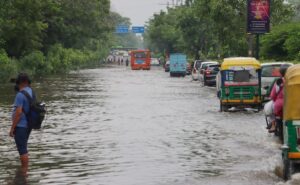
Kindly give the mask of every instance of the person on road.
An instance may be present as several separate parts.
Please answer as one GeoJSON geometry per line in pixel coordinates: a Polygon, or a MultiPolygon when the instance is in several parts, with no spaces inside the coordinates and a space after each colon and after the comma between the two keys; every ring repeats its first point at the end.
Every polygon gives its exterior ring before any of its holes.
{"type": "Polygon", "coordinates": [[[277,79],[271,91],[270,98],[272,99],[274,103],[273,108],[274,114],[276,118],[276,122],[272,122],[272,126],[269,130],[270,133],[275,132],[276,128],[276,124],[282,124],[283,113],[284,95],[284,77],[287,70],[289,66],[287,65],[282,65],[280,68],[280,70],[281,78],[277,79]]]}
{"type": "Polygon", "coordinates": [[[129,59],[127,57],[126,62],[126,66],[130,65],[129,64],[129,59]]]}
{"type": "Polygon", "coordinates": [[[29,137],[31,132],[31,128],[29,126],[25,113],[27,113],[30,111],[30,107],[29,102],[26,97],[22,92],[22,91],[26,91],[31,97],[33,96],[33,92],[30,86],[31,82],[27,74],[25,73],[20,73],[17,78],[16,80],[16,84],[15,88],[17,92],[15,99],[14,104],[12,115],[12,125],[10,130],[9,135],[14,138],[20,157],[21,164],[23,168],[28,168],[29,157],[28,154],[27,145],[29,137]]]}

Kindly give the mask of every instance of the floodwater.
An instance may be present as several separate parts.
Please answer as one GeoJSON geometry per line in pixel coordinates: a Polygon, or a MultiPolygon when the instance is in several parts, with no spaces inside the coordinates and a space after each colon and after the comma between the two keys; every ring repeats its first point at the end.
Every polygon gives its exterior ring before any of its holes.
{"type": "Polygon", "coordinates": [[[10,126],[10,113],[14,96],[11,83],[0,87],[0,116],[1,120],[0,135],[0,184],[12,185],[17,184],[85,184],[108,185],[219,185],[261,185],[281,183],[281,179],[275,175],[275,168],[280,162],[280,146],[276,141],[273,136],[266,133],[263,113],[243,112],[220,113],[215,88],[203,87],[197,82],[192,82],[190,77],[182,78],[172,78],[159,67],[155,68],[150,71],[132,71],[128,68],[112,66],[99,69],[84,70],[65,76],[53,76],[33,85],[41,97],[48,104],[48,115],[41,131],[33,131],[29,142],[30,160],[30,167],[27,176],[20,172],[18,157],[13,140],[7,136],[10,126]]]}

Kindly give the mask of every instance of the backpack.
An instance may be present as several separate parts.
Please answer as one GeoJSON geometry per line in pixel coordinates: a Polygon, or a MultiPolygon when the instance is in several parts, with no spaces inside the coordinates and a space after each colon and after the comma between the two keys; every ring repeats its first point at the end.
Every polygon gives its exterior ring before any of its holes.
{"type": "Polygon", "coordinates": [[[40,129],[41,127],[41,125],[45,117],[46,112],[46,108],[44,103],[37,102],[36,97],[34,92],[32,90],[32,97],[24,90],[20,92],[27,98],[27,99],[29,103],[29,112],[27,113],[23,110],[24,113],[28,122],[29,128],[34,129],[40,129]]]}

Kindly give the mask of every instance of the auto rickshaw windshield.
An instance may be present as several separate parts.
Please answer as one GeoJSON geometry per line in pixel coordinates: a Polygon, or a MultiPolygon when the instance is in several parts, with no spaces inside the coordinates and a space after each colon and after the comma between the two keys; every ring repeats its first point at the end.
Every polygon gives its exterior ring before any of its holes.
{"type": "Polygon", "coordinates": [[[224,71],[225,73],[225,81],[228,85],[228,83],[232,84],[239,83],[249,83],[254,84],[252,83],[258,84],[259,82],[259,76],[257,70],[254,68],[242,68],[240,69],[239,69],[224,71]]]}

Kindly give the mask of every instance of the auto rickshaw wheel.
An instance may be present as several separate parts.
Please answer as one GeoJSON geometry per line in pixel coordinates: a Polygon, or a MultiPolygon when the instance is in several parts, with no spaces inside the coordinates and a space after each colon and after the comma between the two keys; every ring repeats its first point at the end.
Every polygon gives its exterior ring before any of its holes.
{"type": "Polygon", "coordinates": [[[289,159],[283,159],[283,178],[285,181],[289,180],[294,172],[294,165],[293,161],[292,161],[289,159]]]}
{"type": "Polygon", "coordinates": [[[220,100],[220,112],[227,112],[228,110],[228,106],[227,105],[223,105],[223,104],[220,100]]]}

